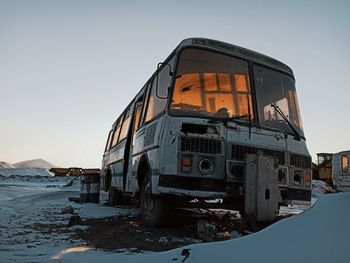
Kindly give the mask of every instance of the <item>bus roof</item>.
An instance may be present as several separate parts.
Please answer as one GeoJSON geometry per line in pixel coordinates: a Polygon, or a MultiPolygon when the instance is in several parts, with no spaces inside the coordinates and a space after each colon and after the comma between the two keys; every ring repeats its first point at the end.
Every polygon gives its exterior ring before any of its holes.
{"type": "Polygon", "coordinates": [[[285,64],[275,59],[257,52],[241,47],[227,43],[215,40],[203,38],[189,38],[183,40],[174,51],[176,52],[183,48],[187,46],[196,46],[205,47],[219,51],[222,51],[240,57],[263,64],[284,71],[288,73],[294,77],[293,72],[291,68],[285,64]]]}
{"type": "Polygon", "coordinates": [[[341,151],[334,154],[335,155],[342,155],[342,154],[346,155],[350,154],[350,150],[343,150],[345,151],[341,151]]]}

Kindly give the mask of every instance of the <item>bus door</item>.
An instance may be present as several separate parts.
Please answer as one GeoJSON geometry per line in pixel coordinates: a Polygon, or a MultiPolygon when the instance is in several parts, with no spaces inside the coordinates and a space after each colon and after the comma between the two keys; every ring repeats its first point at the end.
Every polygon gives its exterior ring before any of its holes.
{"type": "Polygon", "coordinates": [[[127,182],[131,183],[132,173],[132,168],[131,170],[132,164],[132,159],[134,144],[134,135],[139,126],[142,108],[142,97],[141,100],[137,102],[136,103],[134,108],[133,117],[133,118],[129,132],[128,139],[128,148],[126,152],[125,153],[125,157],[124,168],[126,172],[125,171],[123,181],[124,193],[127,189],[130,190],[131,186],[126,187],[127,182]]]}

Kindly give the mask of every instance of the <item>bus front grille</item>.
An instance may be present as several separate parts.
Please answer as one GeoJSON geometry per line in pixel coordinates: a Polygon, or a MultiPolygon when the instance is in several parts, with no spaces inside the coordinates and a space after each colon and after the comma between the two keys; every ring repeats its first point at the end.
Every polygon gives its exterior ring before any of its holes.
{"type": "Polygon", "coordinates": [[[295,154],[291,153],[290,156],[290,165],[298,168],[311,169],[311,157],[307,156],[299,155],[300,154],[295,154]]]}
{"type": "Polygon", "coordinates": [[[282,151],[267,149],[253,147],[242,145],[237,145],[233,144],[232,147],[232,159],[240,161],[245,161],[245,158],[246,154],[255,154],[259,151],[266,155],[270,156],[277,160],[279,165],[285,165],[285,153],[282,151]]]}
{"type": "Polygon", "coordinates": [[[222,141],[218,140],[205,138],[197,137],[181,137],[180,141],[180,145],[181,151],[186,152],[193,152],[209,154],[222,154],[223,149],[222,145],[222,141]]]}

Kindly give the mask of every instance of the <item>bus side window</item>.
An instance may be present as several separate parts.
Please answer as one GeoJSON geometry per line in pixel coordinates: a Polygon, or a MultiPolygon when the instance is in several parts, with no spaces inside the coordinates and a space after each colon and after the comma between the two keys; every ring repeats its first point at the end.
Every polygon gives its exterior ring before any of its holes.
{"type": "Polygon", "coordinates": [[[131,113],[130,106],[129,108],[125,113],[125,119],[123,121],[121,125],[121,129],[119,138],[118,142],[126,138],[129,128],[132,114],[131,113]]]}
{"type": "Polygon", "coordinates": [[[341,158],[341,171],[344,172],[348,172],[349,170],[349,157],[345,155],[342,155],[341,158]]]}
{"type": "Polygon", "coordinates": [[[113,131],[112,129],[109,133],[107,141],[105,148],[105,152],[109,150],[110,149],[111,141],[113,133],[113,131]]]}
{"type": "Polygon", "coordinates": [[[112,142],[110,148],[114,147],[117,144],[119,136],[121,123],[121,119],[124,117],[122,116],[120,117],[119,118],[119,119],[115,129],[112,136],[112,142]]]}
{"type": "Polygon", "coordinates": [[[150,95],[150,92],[152,81],[148,81],[145,85],[144,95],[143,96],[141,109],[140,118],[138,125],[138,127],[141,127],[145,121],[147,105],[146,101],[147,102],[150,95]]]}
{"type": "Polygon", "coordinates": [[[138,128],[140,123],[141,112],[142,108],[142,103],[138,103],[136,106],[135,118],[133,130],[133,134],[138,128]]]}

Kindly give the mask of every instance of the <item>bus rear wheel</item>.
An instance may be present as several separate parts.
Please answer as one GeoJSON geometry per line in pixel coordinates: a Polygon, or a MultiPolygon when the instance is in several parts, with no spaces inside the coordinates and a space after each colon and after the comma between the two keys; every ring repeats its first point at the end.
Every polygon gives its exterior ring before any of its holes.
{"type": "Polygon", "coordinates": [[[171,212],[171,206],[159,198],[152,196],[151,189],[151,184],[149,175],[146,175],[142,184],[141,193],[141,208],[142,212],[143,220],[146,225],[155,226],[161,227],[166,225],[171,212]]]}

